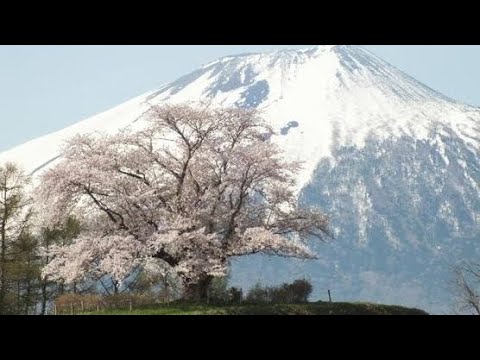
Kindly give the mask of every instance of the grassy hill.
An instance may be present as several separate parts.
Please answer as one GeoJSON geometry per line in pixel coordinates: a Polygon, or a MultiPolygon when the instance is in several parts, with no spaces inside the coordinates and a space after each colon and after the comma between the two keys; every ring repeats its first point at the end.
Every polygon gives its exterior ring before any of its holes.
{"type": "Polygon", "coordinates": [[[90,315],[429,315],[425,312],[417,309],[411,309],[398,306],[393,306],[363,303],[335,303],[319,302],[317,303],[300,304],[250,305],[224,306],[192,305],[190,304],[176,304],[129,310],[112,310],[88,313],[90,315]]]}

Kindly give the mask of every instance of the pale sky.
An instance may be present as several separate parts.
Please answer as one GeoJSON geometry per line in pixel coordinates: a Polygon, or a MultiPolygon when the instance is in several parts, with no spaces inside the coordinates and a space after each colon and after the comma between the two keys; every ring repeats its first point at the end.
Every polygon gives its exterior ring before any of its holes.
{"type": "MultiPolygon", "coordinates": [[[[282,48],[303,48],[311,45],[212,45],[102,46],[4,46],[0,47],[0,152],[37,137],[60,129],[115,106],[138,95],[157,88],[219,57],[241,53],[270,51],[282,48]]],[[[410,46],[388,45],[364,46],[418,80],[452,98],[480,107],[480,46],[466,46],[446,45],[442,46],[420,45],[410,46]]]]}

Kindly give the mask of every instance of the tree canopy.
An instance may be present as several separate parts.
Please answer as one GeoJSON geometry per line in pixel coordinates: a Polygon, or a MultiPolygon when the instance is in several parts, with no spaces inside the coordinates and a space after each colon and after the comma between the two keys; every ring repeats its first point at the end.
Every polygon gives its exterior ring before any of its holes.
{"type": "Polygon", "coordinates": [[[319,210],[300,207],[297,200],[294,176],[301,164],[286,161],[283,153],[271,140],[272,130],[255,110],[225,109],[176,105],[151,107],[147,121],[136,129],[131,128],[114,135],[93,134],[76,136],[66,144],[62,162],[44,174],[38,193],[39,202],[48,205],[43,213],[46,224],[53,224],[73,214],[84,224],[84,230],[71,244],[49,247],[50,263],[44,268],[44,275],[69,282],[108,275],[122,283],[135,269],[157,259],[165,269],[173,270],[182,280],[186,287],[199,296],[212,277],[225,275],[230,258],[258,253],[290,257],[315,258],[307,243],[315,238],[322,239],[328,232],[328,218],[319,210]]]}

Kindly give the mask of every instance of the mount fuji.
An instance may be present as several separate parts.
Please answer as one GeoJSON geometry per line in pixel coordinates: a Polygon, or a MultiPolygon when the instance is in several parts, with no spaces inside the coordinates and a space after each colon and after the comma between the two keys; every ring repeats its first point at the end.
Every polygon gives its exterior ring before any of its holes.
{"type": "Polygon", "coordinates": [[[302,204],[318,206],[330,216],[335,240],[317,246],[318,261],[289,260],[257,256],[239,260],[234,265],[231,278],[234,285],[249,287],[256,282],[275,283],[306,277],[314,283],[315,297],[324,300],[327,289],[331,290],[335,300],[361,300],[420,307],[435,313],[448,312],[451,295],[448,283],[452,265],[464,259],[480,259],[480,109],[451,99],[429,88],[361,47],[337,45],[316,47],[300,50],[286,50],[265,54],[248,54],[225,57],[210,63],[170,84],[60,131],[39,138],[0,154],[0,162],[15,161],[35,178],[61,159],[61,145],[74,134],[100,131],[111,133],[140,121],[150,107],[155,104],[208,102],[215,105],[257,108],[276,130],[273,140],[283,148],[289,159],[303,161],[304,167],[298,174],[298,195],[302,204]]]}

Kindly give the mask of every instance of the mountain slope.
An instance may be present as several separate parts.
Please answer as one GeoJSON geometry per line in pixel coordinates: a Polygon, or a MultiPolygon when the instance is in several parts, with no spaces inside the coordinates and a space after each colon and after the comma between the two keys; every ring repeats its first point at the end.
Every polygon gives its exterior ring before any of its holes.
{"type": "Polygon", "coordinates": [[[277,282],[304,275],[314,280],[319,297],[328,289],[332,289],[338,300],[364,300],[424,307],[432,311],[443,311],[449,300],[448,288],[444,284],[449,275],[447,266],[465,258],[478,258],[480,247],[480,109],[456,102],[429,88],[362,48],[353,46],[321,46],[303,50],[286,50],[268,54],[249,54],[221,58],[170,84],[64,130],[35,140],[0,155],[0,161],[11,160],[20,162],[29,172],[39,174],[54,163],[61,154],[60,146],[65,139],[78,132],[106,131],[113,132],[137,121],[152,104],[202,101],[225,106],[257,107],[278,132],[274,139],[286,152],[290,159],[304,161],[304,168],[298,175],[300,200],[305,204],[318,206],[331,215],[336,240],[330,244],[319,246],[318,251],[322,258],[315,262],[287,261],[280,259],[252,258],[235,263],[234,282],[247,287],[256,281],[277,282]]]}

